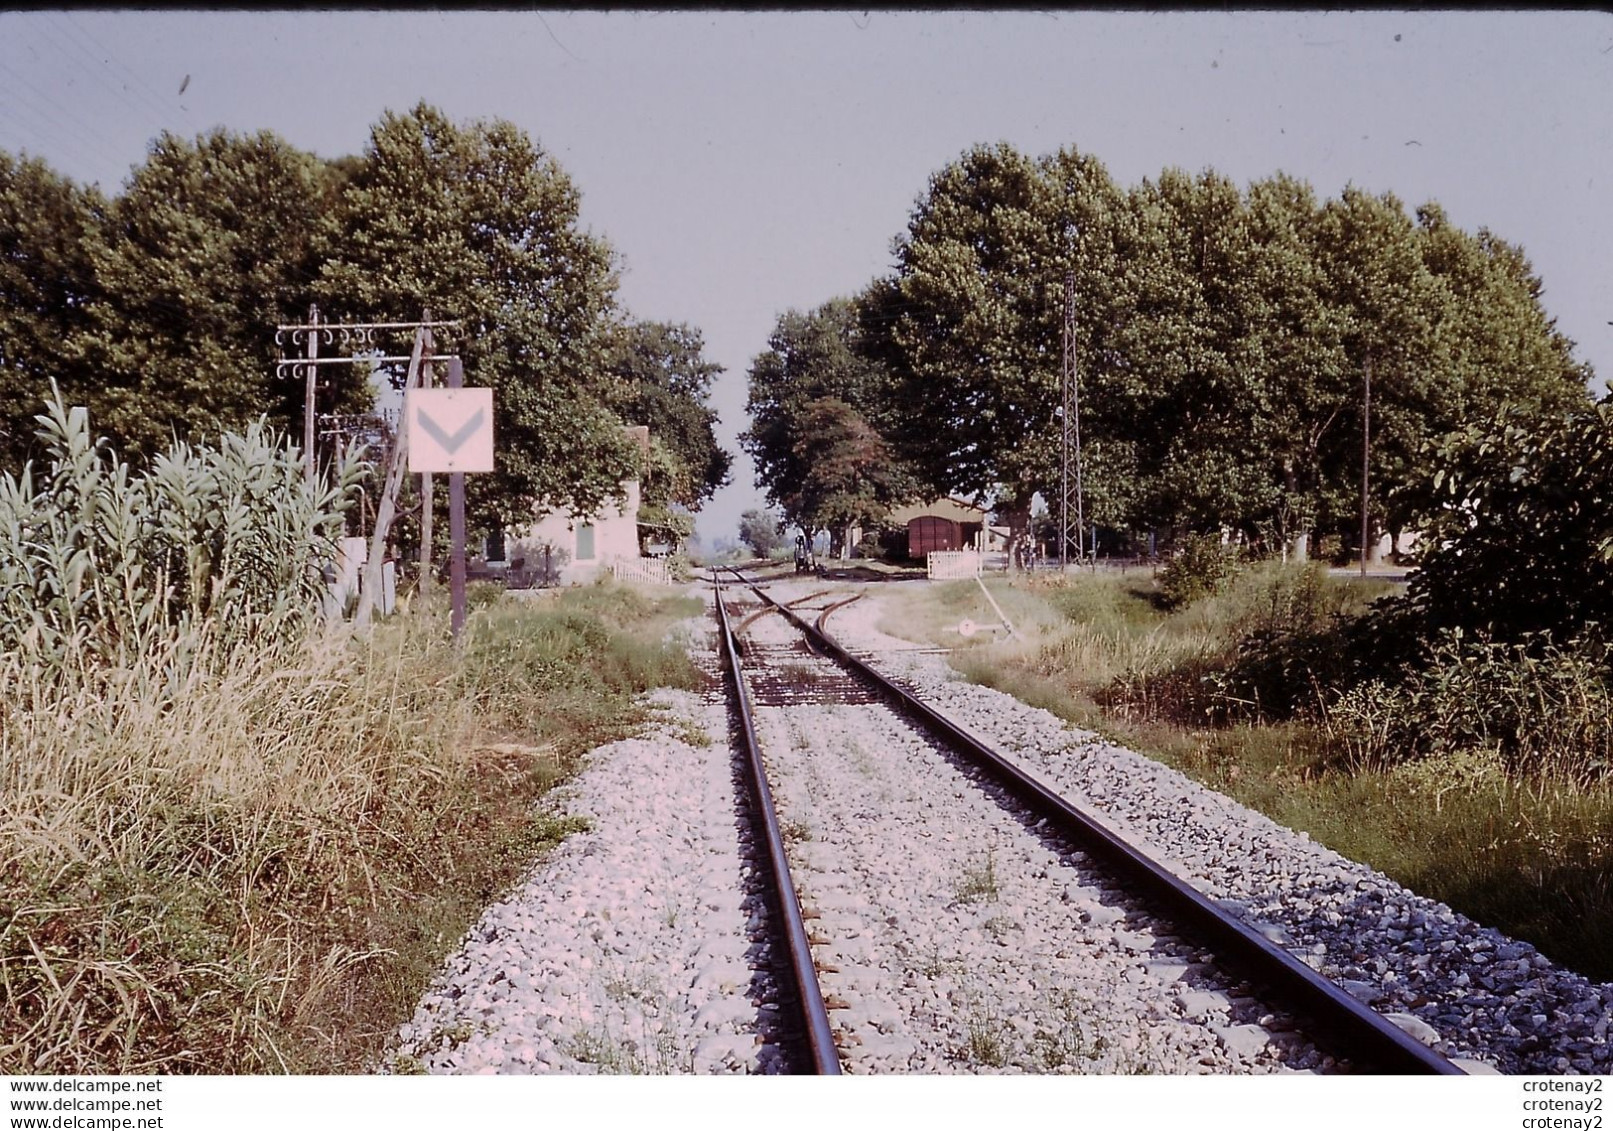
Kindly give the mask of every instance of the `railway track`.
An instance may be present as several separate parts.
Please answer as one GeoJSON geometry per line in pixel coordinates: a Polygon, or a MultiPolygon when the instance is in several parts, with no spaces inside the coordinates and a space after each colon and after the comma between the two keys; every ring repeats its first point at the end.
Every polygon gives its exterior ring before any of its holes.
{"type": "MultiPolygon", "coordinates": [[[[822,917],[822,910],[809,904],[803,913],[800,881],[791,875],[786,833],[767,781],[756,710],[816,703],[889,704],[998,804],[1063,852],[1060,859],[1100,869],[1105,883],[1171,926],[1153,931],[1168,949],[1213,963],[1153,962],[1169,978],[1213,964],[1227,987],[1241,984],[1278,1011],[1264,1011],[1263,1020],[1279,1029],[1301,1028],[1305,1038],[1356,1070],[1403,1073],[1463,1074],[1456,1065],[1332,983],[1269,938],[1217,904],[1095,814],[1087,812],[842,647],[823,628],[830,614],[850,600],[824,590],[785,605],[749,584],[746,608],[730,610],[723,584],[715,578],[724,668],[736,699],[754,812],[759,822],[799,1012],[798,1021],[813,1072],[839,1073],[849,1033],[832,1022],[830,1006],[847,1007],[838,990],[821,987],[825,974],[841,974],[826,932],[809,929],[807,916],[822,917]],[[761,640],[752,626],[783,619],[800,635],[792,640],[761,640]],[[817,600],[815,624],[801,613],[817,600]]],[[[970,1043],[988,1048],[971,1026],[970,1043]]]]}

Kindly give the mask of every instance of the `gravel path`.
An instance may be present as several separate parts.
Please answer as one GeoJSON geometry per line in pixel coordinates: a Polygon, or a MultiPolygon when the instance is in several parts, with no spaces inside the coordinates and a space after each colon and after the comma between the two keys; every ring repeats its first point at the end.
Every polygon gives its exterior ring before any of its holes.
{"type": "Polygon", "coordinates": [[[1613,984],[1598,984],[1553,964],[1530,945],[1479,924],[1390,880],[1159,764],[993,690],[966,683],[939,656],[914,653],[912,643],[887,636],[875,627],[881,614],[877,592],[834,615],[829,628],[845,646],[873,653],[872,662],[1074,800],[1098,812],[1206,891],[1285,942],[1310,964],[1451,1055],[1511,1073],[1607,1073],[1613,1070],[1613,1043],[1609,1039],[1613,984]]]}

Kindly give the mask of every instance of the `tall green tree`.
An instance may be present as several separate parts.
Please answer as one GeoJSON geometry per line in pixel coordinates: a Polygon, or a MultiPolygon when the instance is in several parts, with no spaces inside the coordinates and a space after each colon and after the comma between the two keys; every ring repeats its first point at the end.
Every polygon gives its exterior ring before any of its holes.
{"type": "Polygon", "coordinates": [[[741,514],[738,533],[740,540],[749,546],[758,557],[767,557],[776,549],[784,545],[785,540],[781,530],[782,519],[769,511],[750,509],[741,514]]]}
{"type": "Polygon", "coordinates": [[[767,350],[754,359],[749,372],[747,409],[752,423],[739,440],[754,461],[757,482],[771,503],[781,507],[787,520],[809,533],[834,528],[842,540],[847,523],[876,521],[912,485],[881,438],[898,428],[889,391],[890,374],[878,358],[865,349],[865,327],[856,302],[839,297],[808,313],[789,310],[778,319],[767,350]],[[863,466],[871,444],[878,449],[879,470],[872,469],[868,492],[860,494],[841,475],[847,466],[863,466]]]}
{"type": "MultiPolygon", "coordinates": [[[[1070,149],[1038,162],[1002,144],[976,147],[935,175],[896,244],[896,316],[889,334],[905,356],[895,397],[908,407],[909,426],[895,441],[932,490],[995,497],[1016,541],[1027,532],[1032,495],[1058,483],[1064,289],[1066,273],[1076,274],[1076,348],[1085,388],[1101,405],[1104,386],[1138,392],[1137,376],[1123,343],[1128,327],[1134,328],[1123,255],[1128,246],[1120,193],[1098,160],[1070,149]]],[[[1118,429],[1089,428],[1092,405],[1083,401],[1083,434],[1092,431],[1095,459],[1107,442],[1116,465],[1128,462],[1127,439],[1118,429]]]]}
{"type": "Polygon", "coordinates": [[[617,283],[611,250],[579,225],[579,193],[559,164],[521,130],[503,119],[458,125],[423,102],[405,114],[387,112],[375,126],[328,225],[317,294],[329,315],[368,321],[411,321],[428,307],[435,318],[460,321],[458,333],[439,335],[439,353],[452,347],[463,360],[466,383],[495,389],[496,472],[468,480],[467,499],[484,519],[514,526],[530,519],[536,507],[592,512],[620,492],[620,482],[636,472],[636,456],[610,406],[613,394],[605,378],[606,351],[617,283]]]}
{"type": "MultiPolygon", "coordinates": [[[[89,398],[93,426],[139,456],[150,458],[175,438],[205,437],[240,428],[263,413],[284,428],[301,419],[303,392],[300,383],[275,379],[275,325],[305,318],[323,226],[332,200],[336,174],[323,162],[265,131],[242,137],[217,128],[191,142],[166,132],[153,141],[144,163],[136,168],[85,245],[101,292],[88,308],[89,324],[79,343],[85,367],[96,373],[99,387],[89,398]]],[[[356,375],[331,371],[324,410],[365,403],[368,386],[356,375]]]]}
{"type": "Polygon", "coordinates": [[[1572,358],[1573,343],[1557,329],[1541,303],[1544,287],[1522,248],[1504,241],[1484,227],[1471,235],[1452,224],[1438,203],[1429,202],[1416,211],[1419,258],[1448,298],[1436,328],[1436,364],[1452,375],[1452,395],[1444,406],[1449,417],[1442,422],[1447,430],[1471,421],[1476,414],[1493,416],[1497,405],[1515,406],[1527,413],[1539,412],[1553,415],[1587,406],[1591,367],[1572,358]]]}
{"type": "Polygon", "coordinates": [[[801,481],[782,498],[783,509],[810,537],[821,529],[830,532],[830,555],[843,558],[849,553],[852,530],[880,522],[897,503],[914,495],[915,481],[892,456],[889,446],[857,409],[831,396],[810,401],[802,407],[796,438],[796,455],[804,471],[801,481]]]}
{"type": "Polygon", "coordinates": [[[913,425],[897,441],[933,489],[981,496],[998,491],[1007,495],[1004,511],[1029,514],[1030,497],[1046,469],[1048,436],[1057,398],[1059,366],[1056,305],[1069,248],[1057,245],[1047,223],[1049,194],[1036,163],[1005,144],[976,147],[935,175],[897,244],[897,286],[904,306],[891,334],[909,358],[898,397],[911,406],[913,425]]]}
{"type": "Polygon", "coordinates": [[[1358,538],[1366,372],[1372,370],[1369,516],[1376,531],[1411,522],[1400,488],[1417,480],[1427,441],[1476,414],[1492,417],[1508,405],[1544,413],[1583,403],[1587,373],[1539,307],[1540,288],[1521,252],[1483,232],[1475,239],[1451,228],[1432,204],[1411,218],[1396,197],[1351,188],[1321,204],[1308,185],[1279,173],[1242,191],[1213,169],[1192,176],[1175,169],[1122,193],[1094,158],[1069,149],[1035,161],[1001,144],[976,147],[933,176],[896,245],[896,271],[863,292],[864,317],[908,421],[888,437],[932,489],[995,496],[999,511],[1020,529],[1034,492],[1056,499],[1060,465],[1060,329],[1065,275],[1074,279],[1074,345],[1088,514],[1106,525],[1234,530],[1274,548],[1326,531],[1358,538]]]}
{"type": "Polygon", "coordinates": [[[1151,469],[1147,482],[1135,485],[1129,519],[1155,526],[1213,529],[1222,525],[1250,531],[1276,507],[1270,468],[1269,440],[1251,410],[1262,398],[1270,374],[1258,332],[1267,312],[1254,267],[1259,251],[1240,192],[1228,179],[1210,170],[1193,178],[1178,170],[1166,170],[1155,183],[1146,180],[1128,195],[1139,271],[1133,270],[1133,300],[1140,315],[1131,321],[1124,349],[1135,378],[1126,390],[1113,390],[1105,424],[1132,435],[1139,463],[1151,469]]]}
{"type": "Polygon", "coordinates": [[[1272,491],[1265,523],[1274,541],[1290,545],[1302,556],[1308,555],[1310,538],[1324,512],[1323,479],[1335,434],[1346,428],[1345,408],[1354,402],[1356,379],[1342,345],[1337,315],[1326,299],[1327,283],[1316,250],[1321,207],[1312,188],[1302,180],[1280,173],[1251,183],[1245,195],[1245,212],[1252,249],[1249,267],[1261,312],[1251,328],[1251,355],[1259,364],[1259,379],[1249,382],[1248,425],[1266,457],[1256,463],[1269,469],[1272,491]]]}
{"type": "Polygon", "coordinates": [[[101,293],[87,248],[107,205],[96,189],[83,190],[36,158],[15,158],[0,150],[0,470],[16,472],[29,457],[44,454],[36,443],[34,418],[50,391],[50,380],[55,377],[69,403],[83,404],[99,390],[77,353],[86,322],[86,309],[101,293]]]}
{"type": "Polygon", "coordinates": [[[664,448],[667,470],[653,482],[645,481],[644,500],[660,507],[678,507],[697,512],[728,480],[732,458],[716,441],[716,410],[710,406],[711,386],[724,367],[704,358],[701,332],[688,324],[630,321],[611,332],[604,369],[611,376],[612,408],[628,424],[647,424],[652,442],[664,448]]]}
{"type": "Polygon", "coordinates": [[[1446,298],[1420,259],[1412,220],[1394,194],[1373,195],[1348,185],[1339,198],[1324,203],[1315,228],[1315,246],[1323,300],[1336,345],[1331,362],[1321,375],[1333,395],[1335,426],[1323,441],[1318,493],[1319,525],[1343,533],[1347,544],[1360,542],[1361,474],[1364,432],[1370,421],[1371,443],[1369,511],[1372,543],[1384,528],[1383,499],[1396,483],[1404,482],[1421,441],[1441,419],[1440,406],[1452,393],[1452,375],[1435,363],[1435,330],[1446,298]]]}

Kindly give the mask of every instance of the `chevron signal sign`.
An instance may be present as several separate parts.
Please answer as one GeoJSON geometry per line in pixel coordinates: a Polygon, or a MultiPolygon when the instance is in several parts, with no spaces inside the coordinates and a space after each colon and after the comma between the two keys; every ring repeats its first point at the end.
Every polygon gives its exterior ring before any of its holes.
{"type": "Polygon", "coordinates": [[[490,472],[494,470],[493,419],[493,392],[491,388],[462,388],[458,389],[413,389],[407,396],[408,467],[411,472],[490,472]]]}

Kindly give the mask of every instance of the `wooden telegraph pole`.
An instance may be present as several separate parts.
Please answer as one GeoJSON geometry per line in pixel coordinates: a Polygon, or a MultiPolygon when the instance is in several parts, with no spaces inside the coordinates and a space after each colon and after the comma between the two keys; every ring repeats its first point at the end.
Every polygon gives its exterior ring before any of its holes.
{"type": "Polygon", "coordinates": [[[1370,443],[1370,419],[1372,359],[1369,353],[1364,364],[1362,489],[1361,498],[1361,543],[1360,572],[1362,579],[1367,576],[1369,526],[1368,503],[1370,443]]]}
{"type": "MultiPolygon", "coordinates": [[[[311,306],[308,325],[277,325],[274,335],[279,347],[305,345],[305,354],[301,359],[282,352],[276,364],[277,377],[306,377],[304,445],[307,452],[307,475],[311,485],[316,478],[314,402],[320,365],[370,365],[408,362],[404,384],[404,412],[388,468],[385,488],[379,502],[354,625],[363,629],[371,615],[382,578],[382,559],[396,508],[396,497],[407,462],[407,423],[410,391],[421,378],[423,366],[431,361],[457,361],[453,354],[433,357],[433,327],[458,327],[458,321],[433,322],[428,307],[419,322],[381,323],[334,323],[320,320],[317,306],[311,306]],[[414,331],[414,344],[409,357],[388,355],[382,347],[382,337],[408,330],[414,331]],[[358,351],[352,355],[320,358],[318,346],[321,336],[342,348],[358,351]]],[[[430,512],[428,501],[425,516],[426,543],[429,547],[430,512]]],[[[490,428],[484,462],[491,471],[490,428]]],[[[484,412],[490,418],[490,405],[484,412]]]]}
{"type": "Polygon", "coordinates": [[[306,367],[304,435],[304,446],[307,482],[312,488],[316,475],[315,430],[315,408],[317,363],[320,328],[318,305],[311,304],[309,310],[309,328],[306,338],[306,356],[309,363],[306,367]]]}
{"type": "MultiPolygon", "coordinates": [[[[419,593],[423,599],[429,594],[433,582],[432,567],[433,553],[434,485],[432,472],[422,472],[421,477],[421,516],[420,521],[421,539],[419,553],[419,593]]],[[[433,343],[431,332],[428,327],[425,332],[420,371],[419,387],[430,388],[433,383],[431,363],[433,343]]],[[[430,308],[423,313],[423,321],[430,322],[430,308]]]]}
{"type": "MultiPolygon", "coordinates": [[[[416,331],[414,344],[405,378],[403,411],[393,448],[365,567],[365,573],[354,618],[355,629],[365,629],[373,609],[376,594],[382,583],[382,558],[395,512],[396,498],[407,463],[407,417],[410,393],[419,373],[428,328],[422,325],[416,331]]],[[[430,320],[424,316],[422,322],[430,320]]]]}
{"type": "MultiPolygon", "coordinates": [[[[461,641],[466,614],[466,582],[464,492],[464,472],[454,471],[449,473],[450,543],[451,633],[456,642],[461,641]]],[[[463,388],[463,374],[461,361],[456,358],[448,363],[447,387],[453,391],[463,388]]]]}

